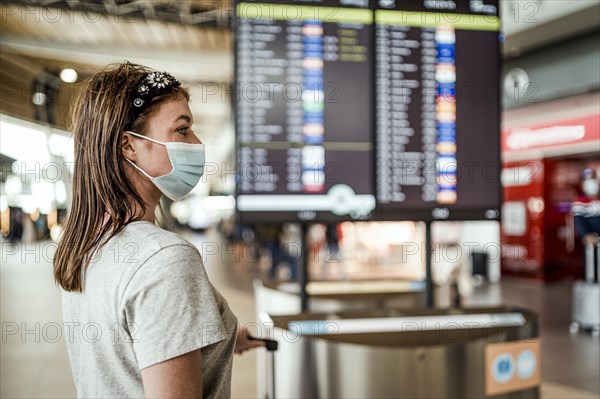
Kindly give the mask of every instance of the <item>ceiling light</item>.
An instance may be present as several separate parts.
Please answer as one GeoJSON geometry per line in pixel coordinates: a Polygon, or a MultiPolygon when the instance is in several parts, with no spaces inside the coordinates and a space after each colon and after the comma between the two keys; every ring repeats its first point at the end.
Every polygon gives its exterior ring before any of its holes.
{"type": "Polygon", "coordinates": [[[46,96],[45,94],[40,92],[37,92],[33,95],[32,100],[33,104],[40,106],[44,105],[46,102],[46,96]]]}
{"type": "Polygon", "coordinates": [[[69,69],[63,69],[60,73],[60,77],[64,82],[68,83],[72,83],[76,81],[78,77],[78,76],[77,72],[73,69],[67,68],[69,69]]]}

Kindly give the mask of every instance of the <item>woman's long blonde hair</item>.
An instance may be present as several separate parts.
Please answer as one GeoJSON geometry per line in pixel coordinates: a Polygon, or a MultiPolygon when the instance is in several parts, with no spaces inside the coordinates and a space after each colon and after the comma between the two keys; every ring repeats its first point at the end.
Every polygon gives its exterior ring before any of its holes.
{"type": "Polygon", "coordinates": [[[122,133],[128,129],[146,135],[145,122],[161,103],[172,100],[182,95],[189,100],[188,91],[180,86],[155,97],[142,113],[136,116],[133,109],[134,93],[147,75],[154,71],[146,67],[128,63],[111,65],[94,74],[83,82],[71,107],[69,128],[74,136],[75,146],[75,164],[73,174],[73,196],[71,210],[60,238],[54,259],[54,279],[66,291],[83,292],[83,273],[96,249],[122,230],[128,223],[141,219],[146,207],[142,198],[128,179],[123,166],[122,145],[122,133]]]}

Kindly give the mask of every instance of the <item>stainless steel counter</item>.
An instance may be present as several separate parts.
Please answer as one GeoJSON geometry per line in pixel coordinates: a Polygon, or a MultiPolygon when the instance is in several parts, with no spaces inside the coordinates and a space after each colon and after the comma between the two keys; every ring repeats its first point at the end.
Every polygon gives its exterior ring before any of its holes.
{"type": "MultiPolygon", "coordinates": [[[[285,297],[278,297],[276,292],[257,292],[258,316],[263,323],[263,335],[267,334],[279,341],[279,350],[276,354],[276,390],[279,398],[485,398],[490,391],[490,374],[494,367],[516,380],[522,364],[494,363],[485,355],[488,348],[501,343],[540,342],[536,314],[520,309],[495,308],[460,310],[394,309],[362,310],[344,310],[342,304],[337,311],[297,314],[293,311],[283,314],[285,309],[293,305],[293,299],[286,305],[285,297]]],[[[539,386],[528,386],[493,398],[539,398],[539,386]]],[[[265,397],[266,362],[260,355],[258,397],[265,397]]],[[[504,384],[508,387],[512,382],[507,380],[504,384]]],[[[494,375],[501,380],[505,377],[494,375]]]]}

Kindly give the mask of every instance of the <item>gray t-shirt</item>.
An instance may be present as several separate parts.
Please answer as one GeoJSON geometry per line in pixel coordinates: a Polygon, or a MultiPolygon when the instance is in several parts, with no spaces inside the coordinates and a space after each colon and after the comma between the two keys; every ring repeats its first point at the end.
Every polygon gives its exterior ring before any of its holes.
{"type": "Polygon", "coordinates": [[[205,398],[229,398],[231,394],[231,371],[238,322],[225,300],[209,281],[199,252],[192,244],[175,234],[164,230],[149,222],[138,221],[128,224],[122,231],[97,250],[85,273],[83,293],[63,292],[63,311],[65,334],[78,397],[103,398],[144,398],[141,369],[201,348],[202,393],[205,398]]]}

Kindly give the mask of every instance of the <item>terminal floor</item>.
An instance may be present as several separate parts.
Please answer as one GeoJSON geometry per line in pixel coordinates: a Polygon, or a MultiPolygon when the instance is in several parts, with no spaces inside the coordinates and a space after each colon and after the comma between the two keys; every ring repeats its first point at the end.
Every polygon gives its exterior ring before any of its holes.
{"type": "MultiPolygon", "coordinates": [[[[14,249],[0,242],[2,253],[0,272],[0,317],[2,325],[2,338],[0,354],[0,398],[67,398],[75,395],[64,338],[56,339],[56,326],[61,324],[60,294],[52,280],[52,266],[47,254],[52,253],[52,245],[47,243],[31,244],[14,249]],[[8,334],[16,328],[18,333],[8,334]]],[[[490,305],[505,303],[527,307],[540,312],[542,331],[542,366],[543,378],[542,397],[548,399],[562,398],[579,399],[600,398],[600,341],[584,333],[574,336],[569,335],[571,292],[571,282],[544,283],[527,280],[503,278],[500,284],[484,285],[478,288],[474,296],[467,301],[467,305],[490,305]]],[[[194,235],[187,237],[203,251],[206,267],[213,284],[223,293],[242,324],[254,321],[254,301],[252,293],[252,279],[264,274],[261,268],[240,262],[232,262],[224,255],[225,247],[215,236],[194,235]]],[[[263,352],[257,351],[235,357],[234,364],[232,394],[234,398],[255,398],[256,356],[264,356],[263,352]]]]}

